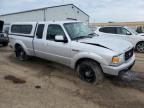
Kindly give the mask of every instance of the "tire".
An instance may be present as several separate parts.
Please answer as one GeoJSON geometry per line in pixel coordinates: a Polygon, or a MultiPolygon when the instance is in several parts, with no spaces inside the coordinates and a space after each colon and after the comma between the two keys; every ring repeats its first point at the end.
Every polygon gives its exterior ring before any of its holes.
{"type": "Polygon", "coordinates": [[[24,61],[28,59],[28,57],[26,53],[22,47],[21,46],[17,46],[15,50],[15,54],[18,60],[23,61],[24,61]]]}
{"type": "Polygon", "coordinates": [[[8,45],[8,43],[4,43],[1,45],[6,46],[8,45]]]}
{"type": "Polygon", "coordinates": [[[144,53],[144,42],[139,42],[136,46],[136,51],[142,53],[144,53]]]}
{"type": "Polygon", "coordinates": [[[79,75],[80,79],[86,82],[94,85],[98,85],[98,84],[102,83],[102,82],[104,78],[104,76],[101,68],[99,64],[94,61],[90,60],[88,60],[81,62],[77,67],[78,77],[79,75]]]}

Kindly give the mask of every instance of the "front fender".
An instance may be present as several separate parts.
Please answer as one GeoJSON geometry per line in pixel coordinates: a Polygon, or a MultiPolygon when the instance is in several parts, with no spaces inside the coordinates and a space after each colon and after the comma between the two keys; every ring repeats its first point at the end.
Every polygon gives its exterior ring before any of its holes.
{"type": "Polygon", "coordinates": [[[101,56],[94,53],[87,52],[84,52],[76,54],[72,59],[71,65],[71,69],[72,67],[74,69],[76,64],[78,60],[85,58],[91,59],[97,61],[98,63],[106,65],[107,64],[106,60],[104,60],[101,56]]]}

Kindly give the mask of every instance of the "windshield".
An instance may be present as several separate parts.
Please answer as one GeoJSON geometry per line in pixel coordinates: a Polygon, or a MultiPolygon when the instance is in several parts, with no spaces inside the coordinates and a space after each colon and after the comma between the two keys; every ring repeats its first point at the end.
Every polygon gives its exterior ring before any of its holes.
{"type": "Polygon", "coordinates": [[[136,35],[138,35],[138,34],[135,30],[131,28],[127,28],[129,31],[136,35]]]}
{"type": "Polygon", "coordinates": [[[81,22],[77,22],[75,23],[65,23],[64,26],[69,35],[72,40],[79,39],[88,38],[93,35],[95,34],[90,30],[90,29],[87,24],[81,22]]]}

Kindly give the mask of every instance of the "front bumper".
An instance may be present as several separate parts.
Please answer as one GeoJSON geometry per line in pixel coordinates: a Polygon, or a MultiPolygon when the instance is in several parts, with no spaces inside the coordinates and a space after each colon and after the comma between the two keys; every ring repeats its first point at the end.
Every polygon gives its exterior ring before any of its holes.
{"type": "Polygon", "coordinates": [[[110,66],[102,65],[103,72],[107,74],[118,76],[121,72],[126,72],[132,68],[135,62],[135,57],[133,54],[133,57],[129,60],[121,65],[116,67],[114,66],[110,66]]]}

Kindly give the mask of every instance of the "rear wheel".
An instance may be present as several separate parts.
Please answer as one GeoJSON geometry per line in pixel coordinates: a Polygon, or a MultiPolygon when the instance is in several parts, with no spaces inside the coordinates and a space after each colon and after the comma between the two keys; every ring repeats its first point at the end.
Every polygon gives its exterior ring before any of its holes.
{"type": "Polygon", "coordinates": [[[103,80],[104,77],[103,76],[102,70],[98,63],[95,63],[97,62],[90,60],[86,60],[88,61],[84,61],[79,64],[77,68],[77,71],[80,78],[84,81],[95,85],[100,84],[103,80]]]}
{"type": "Polygon", "coordinates": [[[144,53],[144,42],[139,42],[136,46],[136,50],[141,53],[144,53]]]}
{"type": "Polygon", "coordinates": [[[24,61],[28,59],[28,57],[26,53],[22,47],[21,46],[17,46],[15,52],[16,57],[21,61],[24,61]]]}

